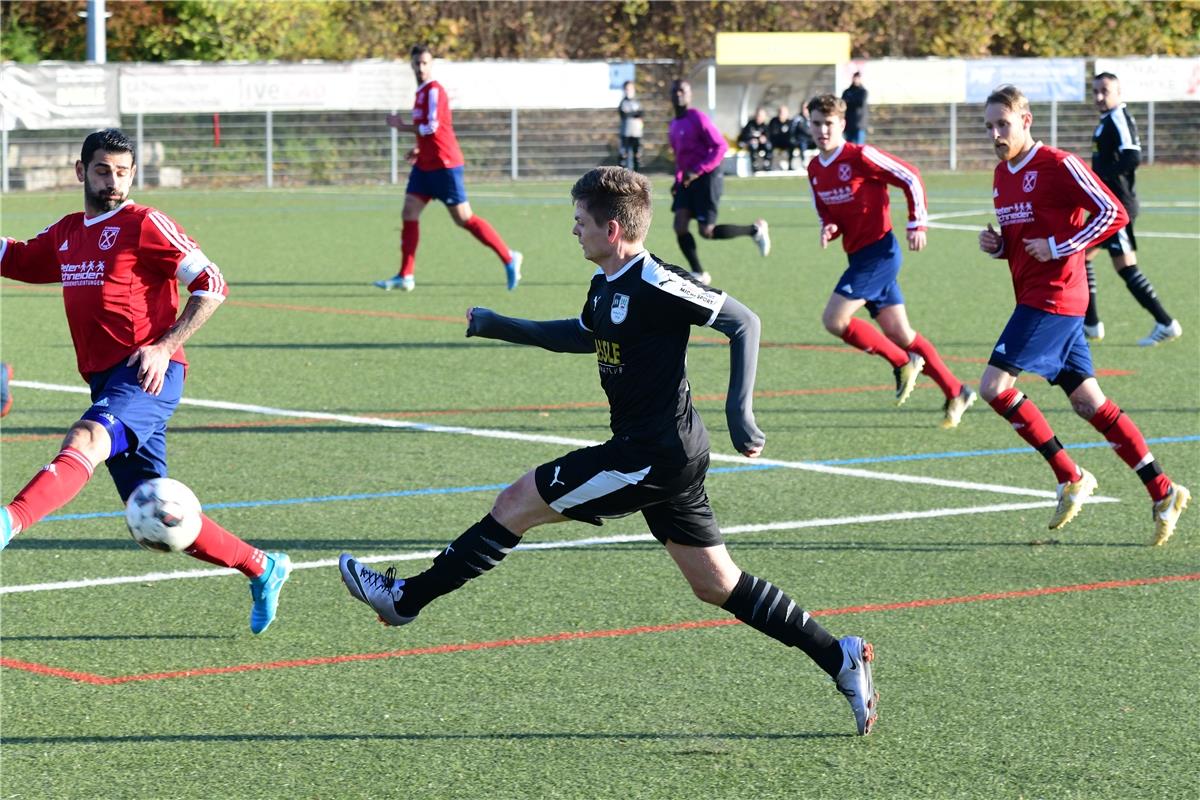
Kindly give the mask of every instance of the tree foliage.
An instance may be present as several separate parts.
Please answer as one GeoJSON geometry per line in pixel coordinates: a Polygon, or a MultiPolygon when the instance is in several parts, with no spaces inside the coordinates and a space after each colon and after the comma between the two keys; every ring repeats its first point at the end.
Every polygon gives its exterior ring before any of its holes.
{"type": "MultiPolygon", "coordinates": [[[[460,3],[371,0],[110,0],[107,45],[109,61],[216,60],[266,60],[404,58],[413,41],[428,41],[441,53],[459,60],[497,58],[670,59],[688,66],[713,57],[718,31],[850,31],[854,57],[1100,56],[1147,55],[1195,56],[1200,53],[1200,0],[1149,2],[1121,0],[1014,2],[1010,0],[803,2],[775,2],[719,0],[595,0],[588,2],[533,0],[468,0],[460,3]]],[[[23,2],[0,0],[0,58],[24,61],[51,59],[77,61],[85,59],[85,1],[23,2]]]]}

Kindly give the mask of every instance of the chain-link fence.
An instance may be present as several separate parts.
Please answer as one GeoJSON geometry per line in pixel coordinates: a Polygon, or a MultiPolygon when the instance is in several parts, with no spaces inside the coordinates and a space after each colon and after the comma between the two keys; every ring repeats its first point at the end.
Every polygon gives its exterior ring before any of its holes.
{"type": "MultiPolygon", "coordinates": [[[[383,123],[388,110],[376,112],[314,113],[289,112],[206,115],[150,115],[122,118],[124,129],[140,143],[141,185],[197,187],[226,186],[287,186],[404,183],[408,169],[403,157],[411,145],[411,136],[396,134],[383,123]]],[[[472,177],[501,178],[573,177],[598,164],[617,164],[617,113],[592,109],[455,111],[454,125],[472,177]]],[[[928,170],[985,168],[995,163],[984,129],[981,104],[872,106],[868,140],[928,170]]],[[[8,189],[41,189],[74,185],[73,165],[86,130],[32,131],[10,131],[3,166],[8,189]]],[[[1143,163],[1200,164],[1200,102],[1130,103],[1142,136],[1143,163]]],[[[1041,140],[1086,156],[1098,115],[1089,103],[1033,104],[1035,134],[1041,140]]],[[[663,95],[645,98],[646,118],[643,169],[651,174],[672,170],[666,133],[671,113],[663,95]]],[[[725,131],[732,142],[738,132],[725,131]]]]}

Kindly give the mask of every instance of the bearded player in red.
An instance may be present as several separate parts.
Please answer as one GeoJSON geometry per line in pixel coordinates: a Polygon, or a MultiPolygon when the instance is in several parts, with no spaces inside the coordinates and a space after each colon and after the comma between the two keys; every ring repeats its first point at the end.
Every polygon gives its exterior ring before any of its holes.
{"type": "Polygon", "coordinates": [[[1135,423],[1103,392],[1095,378],[1083,324],[1089,298],[1084,264],[1086,252],[1123,228],[1130,218],[1108,186],[1073,154],[1043,144],[1031,135],[1032,116],[1027,98],[1013,85],[998,87],[987,99],[984,122],[999,162],[995,170],[993,198],[1001,232],[990,226],[979,234],[980,250],[1008,263],[1018,304],[997,343],[981,380],[980,394],[1017,432],[1047,460],[1057,479],[1057,505],[1048,527],[1057,530],[1070,522],[1097,487],[1096,477],[1070,459],[1036,404],[1014,386],[1022,370],[1037,373],[1065,391],[1075,412],[1095,427],[1143,482],[1153,501],[1154,545],[1166,544],[1191,497],[1187,488],[1170,480],[1154,457],[1135,423]]]}
{"type": "Polygon", "coordinates": [[[848,344],[867,353],[879,355],[892,365],[896,383],[896,406],[905,403],[922,371],[937,383],[945,398],[942,428],[957,428],[966,409],[974,403],[977,394],[952,374],[933,344],[910,326],[898,278],[901,265],[900,246],[892,231],[887,187],[897,186],[905,193],[909,214],[906,234],[909,250],[920,251],[925,247],[927,212],[924,187],[917,168],[873,146],[852,143],[845,140],[846,103],[835,95],[821,95],[808,102],[810,131],[820,153],[806,166],[820,225],[821,248],[840,236],[850,264],[838,280],[822,315],[825,328],[848,344]],[[882,331],[853,315],[865,306],[882,331]]]}
{"type": "MultiPolygon", "coordinates": [[[[90,386],[92,405],[69,429],[58,454],[0,512],[0,550],[16,535],[73,499],[104,462],[124,503],[142,482],[167,475],[166,425],[181,399],[187,364],[182,345],[209,319],[229,293],[220,270],[173,220],[154,208],[138,205],[127,198],[136,170],[134,144],[118,129],[94,132],[85,138],[75,173],[84,187],[84,212],[67,215],[28,241],[0,237],[0,276],[32,284],[61,283],[66,314],[81,375],[90,386]],[[178,284],[186,286],[190,295],[182,313],[179,309],[178,284]]],[[[249,579],[252,599],[250,626],[253,633],[263,633],[275,618],[280,591],[292,568],[286,553],[264,553],[204,516],[195,542],[184,551],[193,558],[239,571],[249,579]]]]}
{"type": "Polygon", "coordinates": [[[411,63],[418,86],[410,123],[404,123],[400,115],[390,114],[386,124],[400,131],[416,134],[417,144],[407,155],[412,165],[402,213],[401,264],[398,275],[376,281],[374,285],[381,289],[411,291],[415,288],[415,256],[419,239],[419,218],[426,205],[434,198],[445,204],[455,224],[467,230],[480,242],[494,251],[504,266],[508,290],[515,290],[521,278],[522,253],[509,248],[491,225],[483,218],[472,213],[464,183],[464,159],[453,129],[450,104],[444,87],[432,78],[433,55],[428,45],[418,44],[411,48],[411,63]]]}

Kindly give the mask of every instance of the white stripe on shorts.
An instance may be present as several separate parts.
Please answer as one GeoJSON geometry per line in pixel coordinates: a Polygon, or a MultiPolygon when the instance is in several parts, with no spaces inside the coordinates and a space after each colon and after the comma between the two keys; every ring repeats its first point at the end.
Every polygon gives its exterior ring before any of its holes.
{"type": "Polygon", "coordinates": [[[567,509],[578,506],[613,493],[627,486],[635,485],[645,478],[652,467],[648,466],[636,472],[626,473],[608,470],[598,473],[584,483],[549,504],[552,509],[561,514],[567,509]]]}

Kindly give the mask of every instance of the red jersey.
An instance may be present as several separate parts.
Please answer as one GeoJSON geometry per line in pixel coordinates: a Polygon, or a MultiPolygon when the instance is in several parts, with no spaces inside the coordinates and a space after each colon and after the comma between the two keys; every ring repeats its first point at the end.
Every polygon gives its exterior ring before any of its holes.
{"type": "MultiPolygon", "coordinates": [[[[66,216],[26,242],[0,237],[0,276],[34,284],[61,283],[67,319],[75,347],[78,369],[85,380],[124,361],[140,347],[160,339],[178,318],[179,296],[176,282],[186,285],[190,293],[225,298],[227,289],[220,271],[174,221],[156,209],[127,202],[112,211],[89,219],[81,212],[66,216]]],[[[182,347],[170,359],[187,365],[182,347]]]]}
{"type": "Polygon", "coordinates": [[[412,114],[412,122],[417,128],[417,144],[418,154],[415,166],[423,170],[440,170],[464,165],[464,160],[453,130],[451,109],[444,89],[437,81],[430,80],[420,86],[416,94],[412,114]]]}
{"type": "Polygon", "coordinates": [[[807,167],[813,198],[822,227],[827,224],[837,224],[838,230],[834,237],[843,236],[843,247],[847,253],[853,253],[879,241],[892,229],[888,191],[888,185],[898,186],[904,191],[908,207],[908,230],[925,230],[928,216],[925,189],[917,168],[892,155],[870,145],[862,145],[846,142],[827,159],[819,155],[811,161],[807,167]]]}
{"type": "Polygon", "coordinates": [[[1038,143],[1016,167],[1004,161],[995,167],[993,199],[1003,241],[1002,249],[993,256],[1008,259],[1017,303],[1046,312],[1069,316],[1084,316],[1088,305],[1088,288],[1084,266],[1086,250],[1099,244],[1128,223],[1127,211],[1096,174],[1073,154],[1038,143]],[[1052,257],[1051,261],[1041,262],[1025,251],[1024,239],[1048,239],[1052,257]],[[1086,221],[1086,211],[1093,214],[1086,221]]]}

